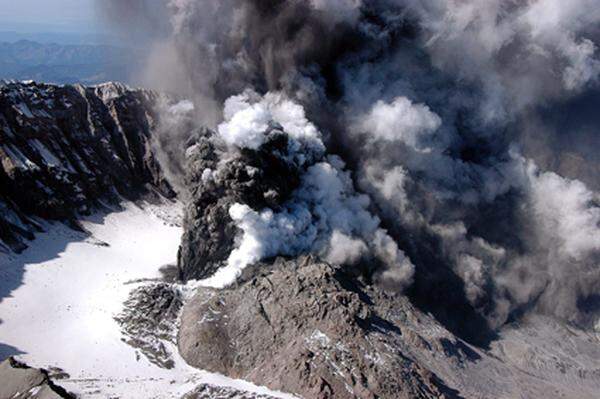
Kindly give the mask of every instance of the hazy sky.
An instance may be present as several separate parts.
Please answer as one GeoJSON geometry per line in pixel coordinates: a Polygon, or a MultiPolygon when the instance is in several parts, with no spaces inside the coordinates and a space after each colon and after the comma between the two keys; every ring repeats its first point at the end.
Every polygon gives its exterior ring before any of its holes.
{"type": "Polygon", "coordinates": [[[94,7],[95,0],[0,0],[0,31],[13,30],[25,31],[30,30],[41,30],[45,29],[67,31],[96,31],[98,26],[95,16],[94,7]]]}

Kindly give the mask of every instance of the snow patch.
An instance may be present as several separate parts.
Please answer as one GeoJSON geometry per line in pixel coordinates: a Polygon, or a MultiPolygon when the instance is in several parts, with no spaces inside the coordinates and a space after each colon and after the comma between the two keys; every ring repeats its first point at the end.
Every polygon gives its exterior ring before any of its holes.
{"type": "Polygon", "coordinates": [[[166,342],[168,351],[173,354],[175,366],[171,369],[160,368],[123,341],[121,329],[114,317],[122,311],[124,302],[132,290],[140,286],[141,280],[160,278],[160,266],[175,263],[182,230],[174,221],[179,220],[180,208],[174,205],[140,207],[127,202],[122,210],[106,215],[94,215],[81,222],[91,237],[69,229],[61,224],[50,225],[47,233],[41,233],[28,249],[19,255],[0,254],[0,292],[9,292],[0,302],[0,342],[16,348],[23,353],[19,358],[35,367],[59,366],[71,376],[60,384],[84,398],[178,398],[203,383],[222,386],[284,398],[293,398],[248,383],[197,370],[187,365],[179,355],[176,346],[166,342]],[[98,241],[107,245],[97,245],[98,241]]]}

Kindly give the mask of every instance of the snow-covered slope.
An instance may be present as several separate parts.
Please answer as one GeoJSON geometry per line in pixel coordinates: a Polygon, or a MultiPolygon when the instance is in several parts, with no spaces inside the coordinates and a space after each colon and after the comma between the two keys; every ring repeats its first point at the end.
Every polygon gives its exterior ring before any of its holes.
{"type": "Polygon", "coordinates": [[[125,203],[122,209],[86,218],[82,223],[89,234],[76,232],[60,224],[47,225],[47,233],[41,234],[21,255],[0,255],[0,320],[1,358],[14,354],[34,367],[60,367],[71,376],[60,384],[64,387],[87,398],[119,397],[124,398],[177,398],[201,384],[231,386],[241,390],[273,395],[277,394],[247,383],[196,370],[185,364],[178,355],[175,348],[171,347],[175,367],[167,370],[152,363],[137,350],[123,342],[120,327],[114,318],[122,309],[130,291],[152,279],[160,278],[159,268],[175,262],[182,230],[177,224],[179,205],[171,203],[159,206],[147,204],[143,206],[125,203]]]}

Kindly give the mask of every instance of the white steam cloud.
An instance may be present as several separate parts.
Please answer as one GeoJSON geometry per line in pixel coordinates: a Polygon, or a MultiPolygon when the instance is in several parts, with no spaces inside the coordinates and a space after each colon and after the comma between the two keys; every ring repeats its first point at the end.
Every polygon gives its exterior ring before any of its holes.
{"type": "Polygon", "coordinates": [[[263,97],[252,91],[246,91],[242,94],[230,97],[225,103],[224,110],[224,122],[219,125],[217,129],[220,136],[228,144],[240,148],[258,149],[265,142],[268,129],[273,126],[281,128],[291,139],[289,143],[289,153],[298,157],[299,165],[303,165],[307,158],[317,158],[323,155],[325,150],[321,135],[315,126],[307,120],[303,107],[289,100],[282,93],[268,93],[263,97]]]}
{"type": "Polygon", "coordinates": [[[372,134],[374,139],[379,139],[389,141],[401,141],[407,145],[415,148],[419,147],[422,142],[422,137],[430,135],[434,132],[441,126],[442,122],[439,116],[434,113],[425,104],[413,104],[407,97],[398,97],[390,104],[380,101],[375,104],[368,115],[362,118],[359,123],[361,129],[372,134]]]}
{"type": "MultiPolygon", "coordinates": [[[[301,185],[283,206],[283,210],[276,212],[271,209],[256,211],[243,204],[233,204],[228,212],[243,234],[227,261],[227,265],[201,284],[216,287],[224,287],[234,282],[244,268],[261,260],[279,255],[295,256],[305,253],[315,253],[335,264],[355,264],[364,257],[374,258],[386,266],[382,277],[394,280],[395,289],[401,289],[411,283],[414,267],[387,232],[379,227],[381,221],[368,210],[370,203],[368,196],[356,192],[349,172],[345,170],[345,164],[339,157],[330,156],[309,166],[301,177],[301,185]]],[[[225,111],[226,120],[219,127],[218,132],[227,143],[242,148],[256,149],[265,142],[267,129],[275,123],[280,124],[288,135],[291,153],[307,154],[307,148],[323,151],[320,135],[313,125],[307,121],[303,109],[280,94],[266,94],[263,99],[248,93],[232,98],[226,102],[225,111]]]]}
{"type": "Polygon", "coordinates": [[[600,250],[600,197],[595,193],[591,191],[580,181],[565,179],[554,173],[550,172],[539,173],[534,166],[529,165],[532,209],[545,238],[553,241],[551,245],[565,256],[578,260],[583,259],[592,252],[600,250]]]}

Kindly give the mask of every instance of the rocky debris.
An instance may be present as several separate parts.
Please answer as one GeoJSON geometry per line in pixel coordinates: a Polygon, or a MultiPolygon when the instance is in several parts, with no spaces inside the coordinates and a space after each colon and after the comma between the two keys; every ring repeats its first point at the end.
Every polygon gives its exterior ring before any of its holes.
{"type": "Polygon", "coordinates": [[[153,109],[160,96],[152,91],[131,89],[118,83],[108,83],[93,87],[48,85],[29,82],[0,84],[0,251],[21,251],[42,227],[41,220],[69,221],[74,227],[77,214],[86,214],[102,200],[116,202],[119,196],[135,200],[141,193],[156,191],[169,198],[175,194],[161,172],[153,152],[151,133],[159,121],[153,109]]]}
{"type": "Polygon", "coordinates": [[[177,323],[182,303],[181,293],[176,286],[166,283],[155,283],[137,288],[131,292],[128,299],[124,304],[124,310],[114,318],[121,326],[124,336],[124,342],[136,348],[153,363],[161,367],[169,369],[174,367],[174,362],[171,357],[171,352],[165,343],[176,345],[177,323]]]}
{"type": "Polygon", "coordinates": [[[65,398],[72,399],[76,397],[69,393],[64,389],[53,382],[49,376],[48,371],[41,369],[35,369],[28,366],[11,357],[0,364],[0,398],[13,399],[56,399],[65,398]]]}
{"type": "MultiPolygon", "coordinates": [[[[202,288],[184,309],[179,334],[180,353],[192,365],[237,378],[245,379],[272,389],[290,392],[309,398],[459,398],[458,393],[449,387],[427,367],[414,360],[410,353],[402,350],[402,343],[412,336],[405,330],[403,319],[411,316],[412,308],[404,298],[392,296],[373,287],[359,286],[353,277],[345,274],[343,270],[318,261],[310,256],[289,261],[277,260],[272,266],[264,265],[247,271],[237,287],[218,291],[202,288]]],[[[461,362],[477,357],[468,345],[449,338],[447,345],[455,356],[461,356],[461,362]]]]}
{"type": "Polygon", "coordinates": [[[346,270],[323,263],[311,256],[290,260],[277,259],[271,264],[261,264],[245,271],[235,286],[222,290],[200,288],[192,299],[184,306],[178,340],[181,355],[192,365],[275,389],[294,393],[304,398],[505,398],[520,397],[531,399],[542,397],[579,399],[596,397],[600,386],[598,335],[594,335],[548,317],[537,316],[506,327],[487,350],[475,347],[455,336],[431,316],[414,307],[406,297],[391,294],[373,286],[362,284],[346,270]]]}
{"type": "Polygon", "coordinates": [[[229,207],[236,202],[247,204],[254,209],[269,207],[276,210],[290,195],[299,183],[299,170],[286,159],[288,152],[288,136],[284,134],[276,127],[272,127],[265,144],[257,150],[243,149],[235,153],[226,152],[218,138],[213,132],[206,130],[200,132],[190,142],[186,153],[187,161],[185,184],[190,190],[184,218],[184,234],[178,260],[181,278],[184,280],[205,278],[211,275],[223,265],[234,246],[237,229],[229,214],[229,207]]]}
{"type": "Polygon", "coordinates": [[[192,391],[183,396],[182,399],[275,399],[274,397],[270,396],[240,391],[231,388],[214,386],[206,384],[202,384],[192,391]]]}

